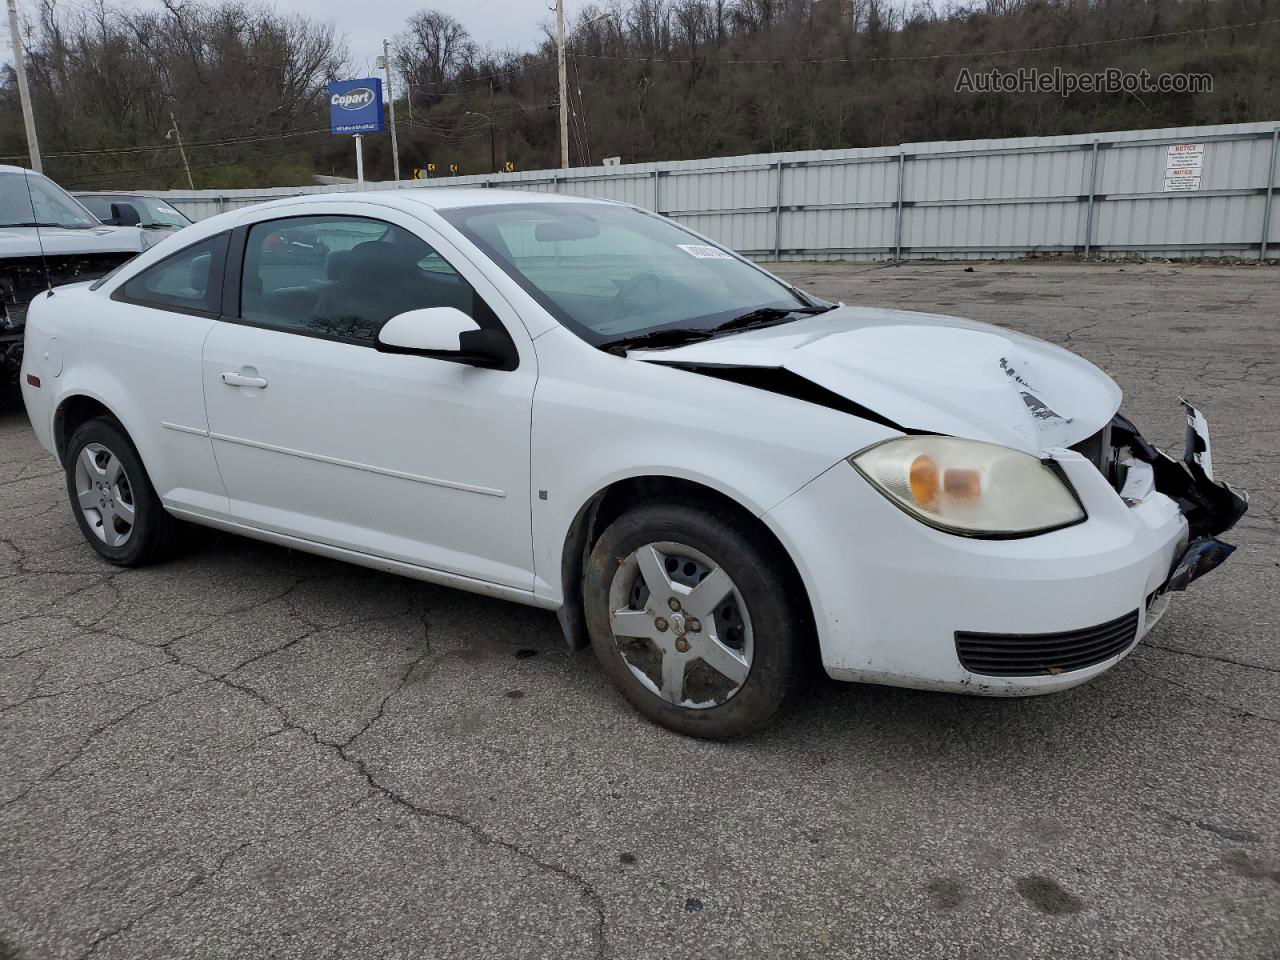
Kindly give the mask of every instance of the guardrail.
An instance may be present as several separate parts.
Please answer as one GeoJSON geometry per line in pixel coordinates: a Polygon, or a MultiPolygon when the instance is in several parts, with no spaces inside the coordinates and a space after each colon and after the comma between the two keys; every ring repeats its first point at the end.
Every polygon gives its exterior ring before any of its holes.
{"type": "MultiPolygon", "coordinates": [[[[365,190],[424,189],[459,186],[540,191],[622,200],[661,212],[757,259],[985,259],[1040,253],[1072,253],[1087,256],[1280,257],[1280,218],[1274,217],[1280,121],[1037,138],[904,144],[895,147],[799,152],[724,158],[366,184],[365,190]],[[1171,147],[1191,144],[1203,149],[1190,152],[1194,177],[1171,178],[1171,147]]],[[[160,194],[195,219],[279,197],[352,190],[348,185],[225,191],[171,191],[160,194]]]]}

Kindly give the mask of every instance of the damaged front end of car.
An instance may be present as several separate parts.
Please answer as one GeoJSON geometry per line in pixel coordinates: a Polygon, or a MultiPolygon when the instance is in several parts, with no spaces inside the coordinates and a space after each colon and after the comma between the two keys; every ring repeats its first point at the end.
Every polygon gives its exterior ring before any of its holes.
{"type": "Polygon", "coordinates": [[[1163,586],[1148,598],[1149,609],[1167,593],[1185,590],[1190,583],[1221,565],[1236,547],[1217,538],[1235,525],[1248,509],[1248,494],[1214,478],[1210,443],[1206,419],[1195,407],[1183,400],[1187,421],[1185,447],[1182,459],[1175,459],[1146,440],[1136,426],[1120,413],[1116,415],[1107,428],[1111,458],[1110,477],[1124,500],[1135,503],[1151,489],[1172,499],[1186,519],[1188,527],[1186,542],[1181,544],[1163,586]]]}

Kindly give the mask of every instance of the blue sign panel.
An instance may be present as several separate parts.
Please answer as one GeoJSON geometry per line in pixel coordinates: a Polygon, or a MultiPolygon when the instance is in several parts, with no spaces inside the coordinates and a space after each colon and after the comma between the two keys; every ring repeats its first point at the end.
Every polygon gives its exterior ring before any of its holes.
{"type": "Polygon", "coordinates": [[[330,111],[331,133],[348,135],[384,131],[384,116],[381,80],[376,77],[333,82],[328,85],[330,111]]]}

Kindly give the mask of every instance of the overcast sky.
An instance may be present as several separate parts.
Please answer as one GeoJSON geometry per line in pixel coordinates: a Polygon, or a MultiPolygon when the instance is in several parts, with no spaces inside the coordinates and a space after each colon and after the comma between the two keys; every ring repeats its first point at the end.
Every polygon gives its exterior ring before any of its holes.
{"type": "MultiPolygon", "coordinates": [[[[540,23],[554,24],[553,0],[452,0],[393,2],[386,0],[269,0],[266,4],[282,12],[299,12],[319,21],[330,23],[338,33],[346,35],[354,76],[369,75],[373,69],[373,58],[380,54],[383,37],[391,41],[401,31],[408,16],[421,8],[438,9],[460,20],[480,46],[529,48],[540,38],[540,23]]],[[[0,35],[3,39],[0,62],[12,62],[6,19],[0,16],[0,35]]],[[[160,5],[154,0],[108,0],[113,5],[145,8],[160,5]]],[[[18,0],[20,13],[25,17],[34,16],[37,0],[18,0]]],[[[586,0],[566,0],[566,17],[571,19],[586,0]]]]}

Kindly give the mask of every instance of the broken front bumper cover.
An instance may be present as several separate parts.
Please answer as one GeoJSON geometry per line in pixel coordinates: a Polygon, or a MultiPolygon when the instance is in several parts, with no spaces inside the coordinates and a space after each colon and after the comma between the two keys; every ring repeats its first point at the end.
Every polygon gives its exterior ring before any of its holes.
{"type": "Polygon", "coordinates": [[[1185,590],[1190,583],[1221,565],[1235,550],[1234,546],[1218,539],[1218,535],[1230,529],[1247,511],[1249,501],[1247,492],[1237,490],[1213,477],[1212,456],[1207,421],[1194,406],[1182,399],[1187,419],[1185,447],[1182,459],[1177,461],[1147,441],[1127,417],[1117,414],[1110,425],[1114,447],[1127,447],[1133,459],[1151,469],[1156,490],[1174,500],[1188,523],[1188,538],[1176,556],[1165,582],[1155,596],[1169,592],[1185,590]]]}

